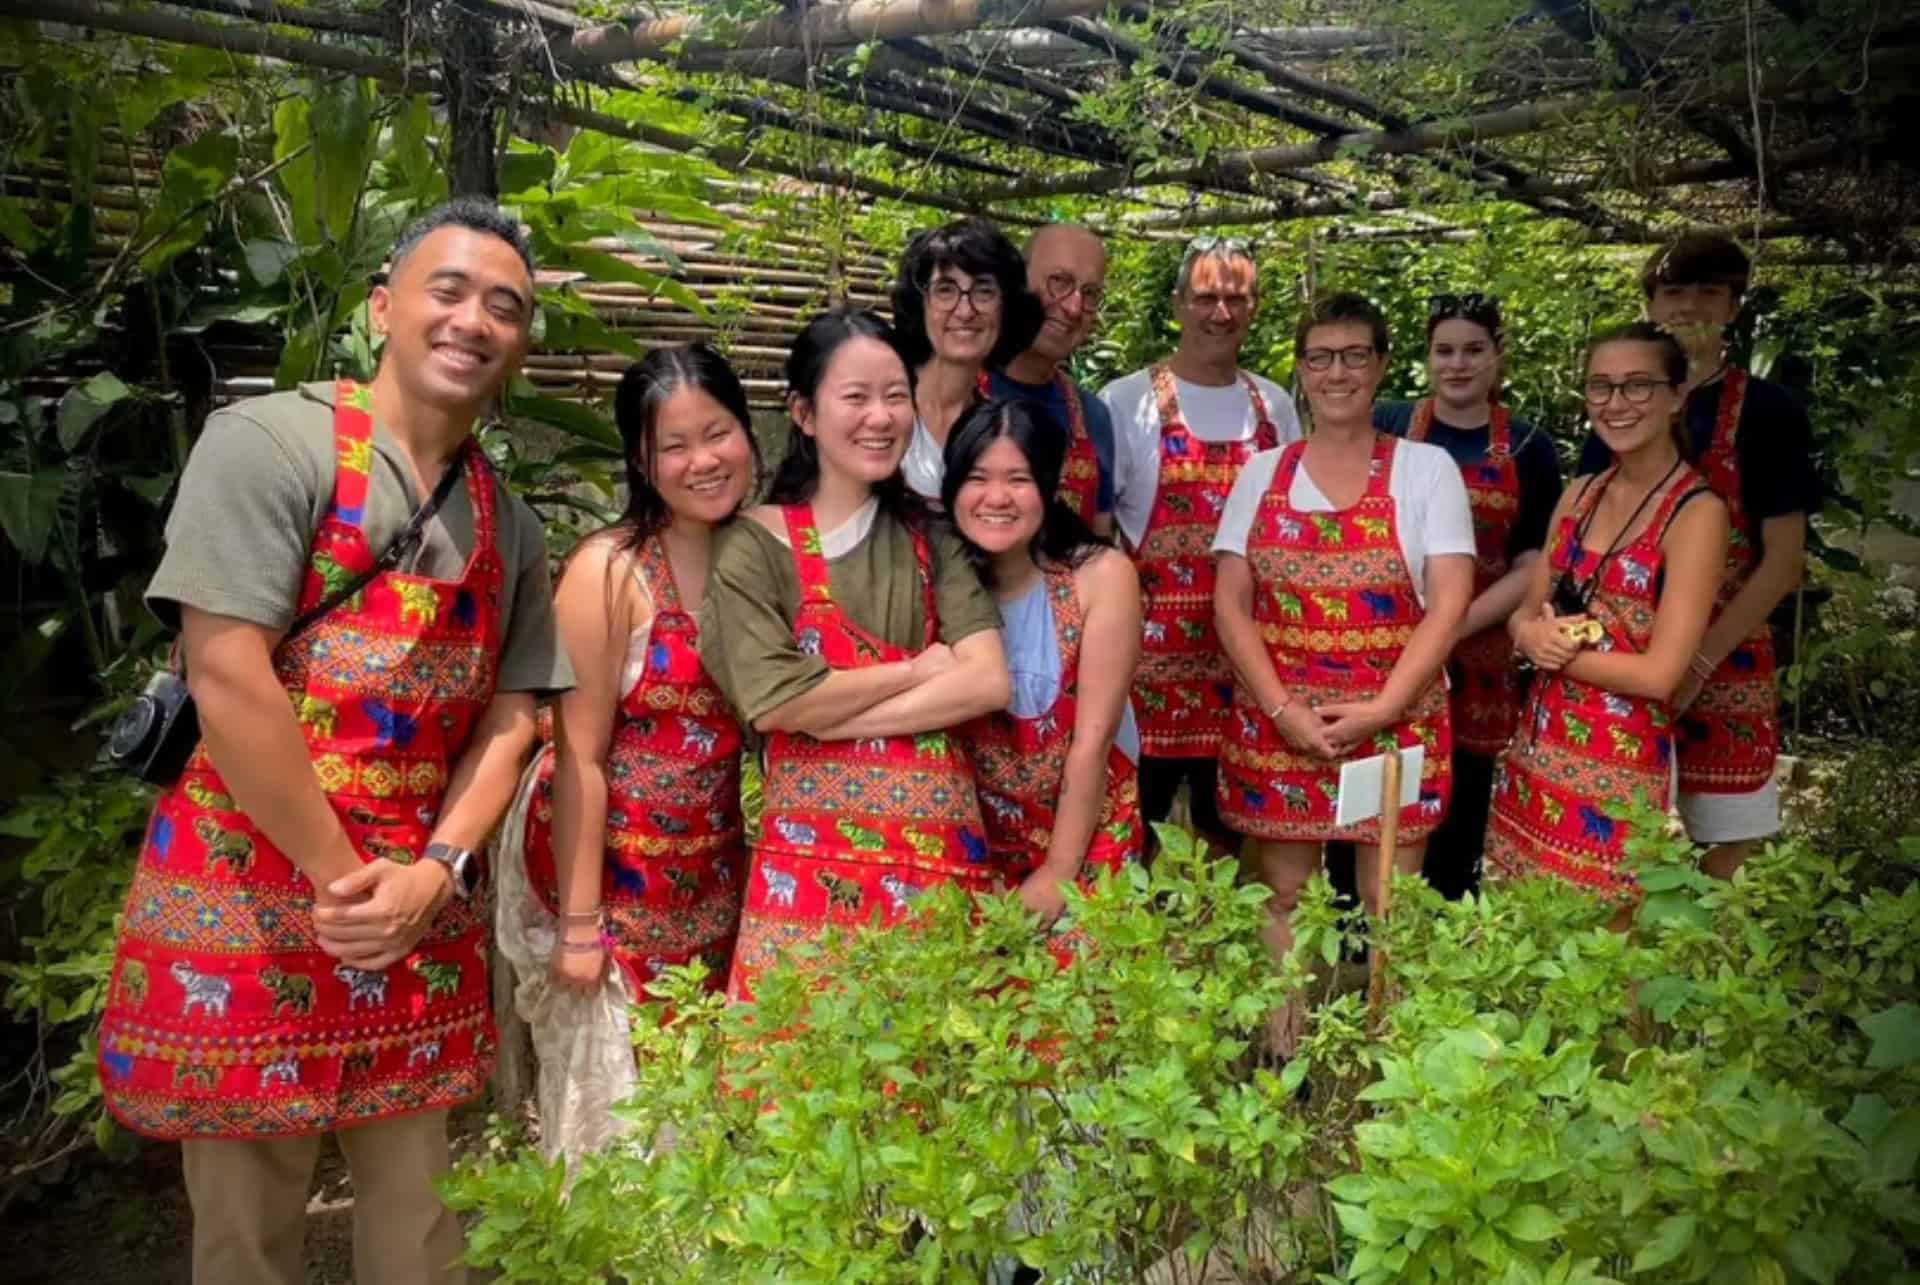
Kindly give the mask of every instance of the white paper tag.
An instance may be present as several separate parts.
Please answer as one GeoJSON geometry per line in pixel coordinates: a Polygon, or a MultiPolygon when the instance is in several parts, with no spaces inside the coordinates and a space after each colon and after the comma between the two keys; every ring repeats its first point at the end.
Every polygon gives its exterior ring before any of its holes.
{"type": "MultiPolygon", "coordinates": [[[[1382,754],[1342,763],[1336,807],[1336,824],[1343,827],[1381,815],[1386,755],[1382,754]]],[[[1402,808],[1418,802],[1425,749],[1423,744],[1401,750],[1402,768],[1400,787],[1400,801],[1402,808]]]]}

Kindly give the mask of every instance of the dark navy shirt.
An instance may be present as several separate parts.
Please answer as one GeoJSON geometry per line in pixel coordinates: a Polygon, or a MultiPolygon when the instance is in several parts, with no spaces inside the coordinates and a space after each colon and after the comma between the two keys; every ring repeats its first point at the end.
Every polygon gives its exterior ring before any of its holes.
{"type": "MultiPolygon", "coordinates": [[[[1766,519],[1795,513],[1812,514],[1820,505],[1820,482],[1814,465],[1810,422],[1800,401],[1782,385],[1750,376],[1735,441],[1735,452],[1740,481],[1740,498],[1758,554],[1764,552],[1761,526],[1766,519]]],[[[1718,379],[1695,390],[1684,409],[1692,458],[1697,461],[1712,442],[1722,383],[1718,379]]],[[[1611,464],[1611,451],[1590,431],[1582,448],[1579,467],[1582,474],[1601,472],[1611,464]]]]}
{"type": "MultiPolygon", "coordinates": [[[[1096,456],[1098,469],[1097,510],[1101,513],[1111,513],[1113,505],[1114,447],[1115,438],[1110,413],[1103,400],[1076,384],[1088,436],[1096,456]]],[[[991,393],[996,397],[1015,397],[1042,408],[1064,432],[1070,425],[1067,403],[1058,383],[1052,380],[1043,385],[1037,386],[1012,379],[1004,371],[990,371],[991,393]]]]}
{"type": "MultiPolygon", "coordinates": [[[[1548,435],[1516,417],[1509,423],[1520,494],[1518,512],[1509,532],[1506,551],[1509,562],[1526,551],[1544,549],[1551,517],[1563,490],[1557,454],[1548,435]]],[[[1442,448],[1463,468],[1481,463],[1488,456],[1490,423],[1482,423],[1478,428],[1460,429],[1435,420],[1428,426],[1427,441],[1442,448]]],[[[1393,401],[1375,404],[1373,426],[1382,431],[1404,437],[1409,429],[1415,402],[1393,401]]]]}

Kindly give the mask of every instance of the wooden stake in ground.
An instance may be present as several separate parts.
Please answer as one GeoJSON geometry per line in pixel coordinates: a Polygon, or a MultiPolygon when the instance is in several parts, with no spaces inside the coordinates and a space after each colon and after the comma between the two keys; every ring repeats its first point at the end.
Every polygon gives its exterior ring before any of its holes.
{"type": "Polygon", "coordinates": [[[1394,870],[1401,808],[1402,751],[1397,747],[1384,755],[1377,865],[1373,875],[1376,880],[1375,921],[1369,936],[1369,968],[1368,1009],[1370,1030],[1377,1035],[1383,1015],[1387,966],[1384,930],[1390,911],[1392,874],[1394,870]]]}

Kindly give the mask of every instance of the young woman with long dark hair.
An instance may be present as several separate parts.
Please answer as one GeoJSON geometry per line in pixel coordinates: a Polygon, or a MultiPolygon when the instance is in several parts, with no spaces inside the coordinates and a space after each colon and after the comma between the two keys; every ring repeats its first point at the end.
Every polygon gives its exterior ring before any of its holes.
{"type": "Polygon", "coordinates": [[[915,416],[912,437],[901,468],[909,486],[929,501],[940,498],[944,448],[956,423],[989,391],[988,372],[1026,350],[1045,318],[1040,301],[1028,290],[1026,266],[1018,250],[995,224],[979,217],[966,217],[913,237],[902,258],[891,299],[897,347],[914,376],[915,416]]]}
{"type": "Polygon", "coordinates": [[[742,717],[764,736],[764,815],[755,846],[729,994],[749,999],[754,978],[791,947],[836,926],[865,924],[877,908],[889,921],[905,913],[912,895],[935,883],[954,882],[987,892],[1005,885],[988,852],[970,760],[946,730],[1007,705],[1009,686],[997,611],[954,536],[930,530],[923,505],[906,487],[898,471],[912,425],[912,380],[885,323],[867,312],[835,311],[813,318],[796,338],[786,365],[793,436],[766,503],[729,528],[718,542],[700,632],[705,663],[742,717]]]}
{"type": "Polygon", "coordinates": [[[724,359],[701,344],[656,349],[624,374],[614,402],[626,460],[628,499],[621,521],[585,539],[569,560],[556,592],[556,617],[579,681],[555,706],[553,742],[540,755],[526,831],[526,862],[532,885],[561,919],[549,973],[554,984],[587,994],[601,985],[609,959],[624,972],[634,997],[663,969],[700,958],[716,988],[728,977],[746,866],[740,802],[741,729],[700,659],[695,615],[704,602],[715,531],[732,520],[753,486],[758,460],[744,391],[724,359]]]}
{"type": "Polygon", "coordinates": [[[1028,907],[1049,921],[1062,910],[1062,887],[1139,857],[1143,840],[1135,767],[1140,745],[1128,697],[1139,652],[1141,611],[1137,576],[1130,561],[1089,529],[1057,496],[1066,445],[1024,402],[1008,399],[983,403],[963,418],[948,441],[942,501],[999,606],[1012,685],[1010,706],[962,729],[978,771],[984,818],[995,858],[1021,880],[1018,893],[1028,907]]]}
{"type": "Polygon", "coordinates": [[[1508,625],[1517,647],[1539,671],[1497,776],[1488,844],[1489,867],[1501,877],[1546,874],[1616,895],[1630,893],[1633,881],[1617,870],[1628,831],[1609,808],[1637,796],[1658,809],[1667,804],[1673,753],[1673,699],[1706,632],[1727,553],[1728,509],[1682,454],[1679,422],[1689,361],[1675,338],[1645,322],[1605,333],[1590,347],[1584,395],[1594,432],[1613,454],[1609,468],[1576,480],[1555,510],[1548,556],[1536,562],[1527,595],[1508,625]]]}

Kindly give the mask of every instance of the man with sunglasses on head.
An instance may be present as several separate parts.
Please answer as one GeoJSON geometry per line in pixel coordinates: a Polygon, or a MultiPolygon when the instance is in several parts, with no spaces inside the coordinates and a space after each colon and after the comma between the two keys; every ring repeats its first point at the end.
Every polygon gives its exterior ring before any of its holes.
{"type": "MultiPolygon", "coordinates": [[[[1647,318],[1677,336],[1689,357],[1684,425],[1689,458],[1728,506],[1732,529],[1725,576],[1710,627],[1673,702],[1680,719],[1677,741],[1678,809],[1692,841],[1709,847],[1702,868],[1730,879],[1758,843],[1780,829],[1779,792],[1774,770],[1779,743],[1778,701],[1769,616],[1801,583],[1809,514],[1820,504],[1809,421],[1798,400],[1784,387],[1753,376],[1731,361],[1730,337],[1750,275],[1750,259],[1736,243],[1723,235],[1694,232],[1655,252],[1642,273],[1647,318]]],[[[1583,474],[1605,465],[1608,451],[1590,434],[1580,459],[1583,474]]]]}
{"type": "Polygon", "coordinates": [[[1146,820],[1165,821],[1180,785],[1189,784],[1195,828],[1223,852],[1238,845],[1221,820],[1216,806],[1216,766],[1234,681],[1214,627],[1212,542],[1238,472],[1253,454],[1300,438],[1300,425],[1290,396],[1272,382],[1241,370],[1237,361],[1259,305],[1257,266],[1246,241],[1205,236],[1188,244],[1172,295],[1172,312],[1182,327],[1178,347],[1168,360],[1108,384],[1101,395],[1116,423],[1114,521],[1138,565],[1145,608],[1142,656],[1133,694],[1142,734],[1139,789],[1146,820]]]}
{"type": "Polygon", "coordinates": [[[1106,405],[1083,389],[1066,370],[1066,363],[1090,335],[1104,301],[1106,268],[1105,246],[1093,232],[1074,224],[1049,224],[1038,229],[1027,244],[1026,255],[1028,287],[1044,307],[1044,321],[1028,348],[989,375],[989,396],[1019,398],[1040,408],[1070,436],[1057,496],[1100,535],[1109,535],[1112,527],[1114,431],[1106,405]]]}
{"type": "Polygon", "coordinates": [[[1431,394],[1416,401],[1378,403],[1373,416],[1376,429],[1443,448],[1460,468],[1472,508],[1475,546],[1474,594],[1449,661],[1454,744],[1452,805],[1428,842],[1425,875],[1435,889],[1452,898],[1477,890],[1490,804],[1495,760],[1514,732],[1520,698],[1506,621],[1524,597],[1532,561],[1541,553],[1562,487],[1557,455],[1548,435],[1511,416],[1498,397],[1505,333],[1498,299],[1478,293],[1436,295],[1429,301],[1426,352],[1431,394]]]}

